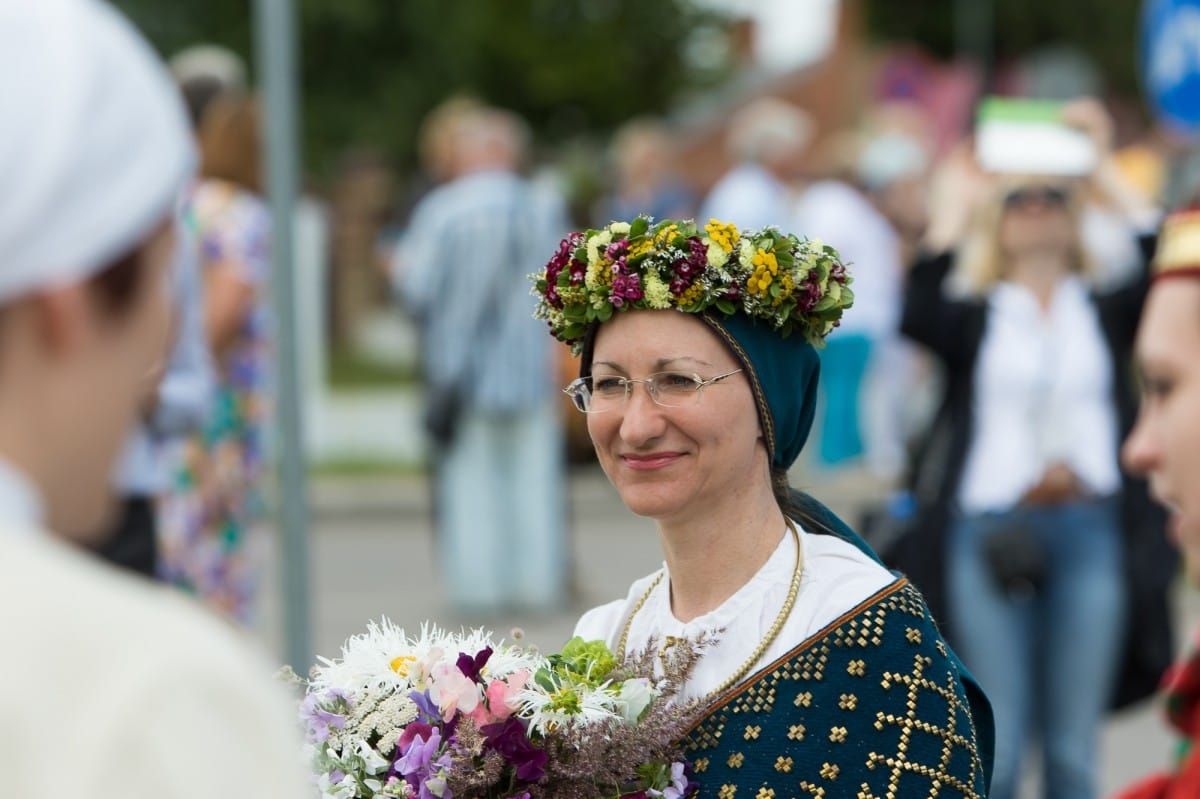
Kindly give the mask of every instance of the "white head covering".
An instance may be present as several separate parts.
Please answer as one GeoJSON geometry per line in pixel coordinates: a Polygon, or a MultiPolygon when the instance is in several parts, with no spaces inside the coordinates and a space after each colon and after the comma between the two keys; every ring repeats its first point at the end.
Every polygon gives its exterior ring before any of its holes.
{"type": "Polygon", "coordinates": [[[41,287],[81,280],[125,254],[146,237],[171,210],[195,168],[194,148],[179,94],[164,66],[132,26],[107,4],[98,0],[0,0],[0,199],[0,302],[41,287]]]}

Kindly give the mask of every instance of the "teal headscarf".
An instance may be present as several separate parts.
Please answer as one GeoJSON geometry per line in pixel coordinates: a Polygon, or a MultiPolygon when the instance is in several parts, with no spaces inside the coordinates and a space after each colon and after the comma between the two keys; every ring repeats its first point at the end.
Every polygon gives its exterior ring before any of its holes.
{"type": "Polygon", "coordinates": [[[801,336],[783,338],[766,323],[740,314],[724,317],[702,313],[699,318],[713,330],[734,353],[748,376],[756,402],[761,427],[767,446],[772,472],[785,471],[796,461],[803,448],[815,418],[820,365],[816,349],[801,336]]]}

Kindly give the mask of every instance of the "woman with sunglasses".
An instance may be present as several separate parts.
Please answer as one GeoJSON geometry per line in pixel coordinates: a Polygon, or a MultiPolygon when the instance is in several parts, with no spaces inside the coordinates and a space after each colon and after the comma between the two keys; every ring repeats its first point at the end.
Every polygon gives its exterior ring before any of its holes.
{"type": "MultiPolygon", "coordinates": [[[[1146,282],[1103,293],[1093,288],[1081,224],[1086,182],[1057,176],[976,175],[977,198],[957,191],[931,223],[931,240],[943,236],[948,215],[969,210],[965,234],[953,250],[927,251],[911,270],[901,330],[932,351],[944,367],[944,396],[928,437],[922,442],[914,482],[924,513],[896,563],[924,562],[918,583],[945,612],[948,635],[993,702],[996,716],[996,769],[990,796],[1011,799],[1019,786],[1027,741],[1041,742],[1045,796],[1086,799],[1097,795],[1097,735],[1120,675],[1131,597],[1125,585],[1126,545],[1154,516],[1141,492],[1124,481],[1117,458],[1120,440],[1133,418],[1130,350],[1146,282]]],[[[1161,605],[1138,615],[1144,632],[1158,635],[1157,648],[1133,647],[1155,663],[1143,664],[1138,694],[1151,690],[1170,647],[1165,602],[1168,565],[1147,600],[1161,605]]],[[[1108,123],[1096,104],[1067,107],[1106,156],[1092,182],[1129,201],[1107,158],[1108,123]]],[[[1126,207],[1136,217],[1146,210],[1131,200],[1126,207]]]]}
{"type": "Polygon", "coordinates": [[[914,797],[985,796],[991,755],[991,721],[986,699],[943,641],[919,594],[906,580],[887,571],[863,541],[819,502],[788,487],[787,472],[805,443],[814,416],[819,365],[816,349],[852,300],[845,268],[834,249],[768,229],[747,232],[712,219],[708,224],[640,218],[568,237],[537,280],[538,316],[581,354],[580,377],[565,389],[585,417],[600,463],[631,512],[654,520],[665,559],[663,567],[634,583],[625,597],[585,613],[575,634],[606,643],[621,660],[642,652],[663,669],[678,646],[709,639],[681,694],[702,702],[706,712],[685,739],[693,774],[706,796],[765,798],[800,794],[914,797]]]}

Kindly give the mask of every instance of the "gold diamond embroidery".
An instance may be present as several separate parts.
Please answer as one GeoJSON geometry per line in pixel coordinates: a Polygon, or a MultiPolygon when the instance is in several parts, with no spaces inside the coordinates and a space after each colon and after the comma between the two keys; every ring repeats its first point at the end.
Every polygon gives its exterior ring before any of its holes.
{"type": "Polygon", "coordinates": [[[709,764],[709,758],[705,757],[706,758],[700,758],[695,761],[693,765],[693,770],[697,773],[705,773],[709,764]]]}
{"type": "Polygon", "coordinates": [[[783,773],[790,773],[794,764],[794,760],[790,757],[785,757],[781,756],[778,757],[774,767],[776,771],[783,773]]]}
{"type": "Polygon", "coordinates": [[[718,793],[719,799],[735,799],[735,797],[737,786],[730,784],[723,784],[718,793]]]}
{"type": "Polygon", "coordinates": [[[847,740],[848,731],[845,727],[836,726],[831,729],[829,737],[831,742],[839,743],[843,743],[847,740]]]}
{"type": "Polygon", "coordinates": [[[922,636],[919,630],[909,627],[906,631],[906,638],[910,643],[919,645],[922,641],[922,636]]]}
{"type": "Polygon", "coordinates": [[[840,766],[826,762],[823,764],[819,773],[822,778],[832,781],[836,780],[840,772],[840,766]]]}
{"type": "Polygon", "coordinates": [[[765,787],[760,788],[756,796],[756,799],[774,799],[775,791],[769,787],[765,787]]]}
{"type": "Polygon", "coordinates": [[[806,780],[802,780],[799,784],[799,790],[807,792],[816,799],[823,799],[825,796],[825,788],[817,785],[814,785],[806,780]]]}
{"type": "Polygon", "coordinates": [[[794,702],[795,706],[800,707],[807,707],[811,706],[812,698],[812,692],[802,692],[797,695],[794,702]]]}
{"type": "Polygon", "coordinates": [[[801,725],[794,725],[789,728],[788,736],[789,740],[800,741],[804,739],[806,729],[804,725],[800,724],[801,725]]]}
{"type": "Polygon", "coordinates": [[[744,762],[744,757],[743,753],[732,753],[727,761],[727,765],[732,768],[741,768],[744,762]]]}
{"type": "Polygon", "coordinates": [[[839,708],[843,710],[852,711],[856,709],[858,700],[854,694],[841,694],[839,701],[839,708]]]}
{"type": "Polygon", "coordinates": [[[851,660],[847,667],[847,673],[853,676],[861,677],[865,675],[866,669],[865,661],[861,660],[851,660]]]}
{"type": "Polygon", "coordinates": [[[758,739],[761,731],[761,726],[757,725],[749,725],[745,728],[744,739],[748,741],[758,739]]]}
{"type": "Polygon", "coordinates": [[[934,662],[928,656],[915,655],[911,673],[885,672],[881,684],[885,690],[899,689],[905,691],[908,712],[901,716],[878,712],[875,727],[880,730],[893,725],[901,731],[898,749],[894,757],[871,751],[866,765],[871,769],[882,767],[890,772],[885,796],[897,797],[902,774],[919,774],[929,779],[933,785],[951,788],[965,799],[981,799],[974,789],[974,776],[982,771],[981,759],[972,739],[974,735],[968,709],[956,691],[956,676],[949,667],[942,675],[925,673],[934,662]],[[940,738],[942,745],[942,756],[936,764],[924,764],[911,761],[908,754],[910,743],[915,737],[928,735],[940,738]],[[916,717],[917,698],[922,692],[935,694],[945,700],[948,715],[942,727],[916,717]],[[954,749],[965,750],[970,756],[972,774],[964,780],[948,771],[954,749]],[[966,730],[959,731],[960,712],[967,718],[966,730]]]}

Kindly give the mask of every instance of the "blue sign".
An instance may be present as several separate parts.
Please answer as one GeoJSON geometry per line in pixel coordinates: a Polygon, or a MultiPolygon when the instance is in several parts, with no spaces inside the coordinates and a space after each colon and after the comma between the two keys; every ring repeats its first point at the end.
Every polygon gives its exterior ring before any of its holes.
{"type": "Polygon", "coordinates": [[[1158,118],[1170,126],[1186,132],[1200,132],[1200,0],[1145,0],[1142,13],[1141,48],[1141,70],[1143,83],[1151,105],[1158,118]]]}

